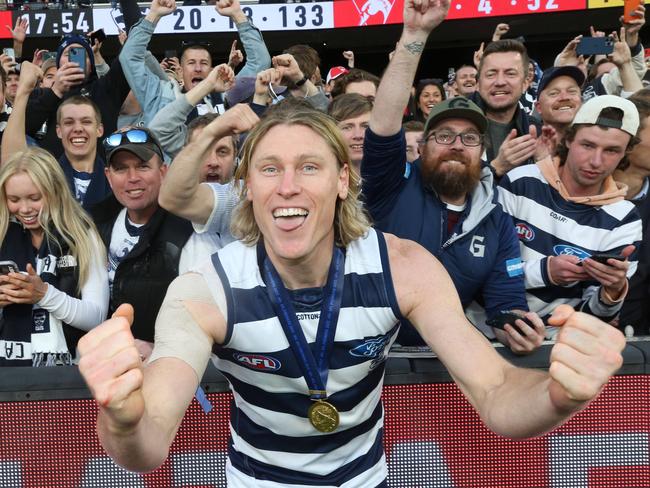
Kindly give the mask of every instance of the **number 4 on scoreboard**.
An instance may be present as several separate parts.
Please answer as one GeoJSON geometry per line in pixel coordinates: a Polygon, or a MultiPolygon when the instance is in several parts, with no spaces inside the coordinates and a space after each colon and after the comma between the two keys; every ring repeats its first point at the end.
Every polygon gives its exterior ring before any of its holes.
{"type": "Polygon", "coordinates": [[[488,15],[491,13],[492,9],[490,0],[479,0],[478,11],[481,12],[485,13],[488,15]]]}

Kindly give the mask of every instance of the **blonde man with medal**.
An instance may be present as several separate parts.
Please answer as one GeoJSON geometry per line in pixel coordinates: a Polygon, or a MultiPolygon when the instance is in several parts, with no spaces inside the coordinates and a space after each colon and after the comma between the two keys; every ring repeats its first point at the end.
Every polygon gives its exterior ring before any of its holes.
{"type": "MultiPolygon", "coordinates": [[[[529,437],[549,431],[589,404],[622,363],[623,336],[615,329],[590,316],[559,306],[550,321],[561,329],[552,353],[549,373],[516,368],[505,361],[466,319],[451,281],[440,263],[418,244],[370,229],[358,200],[359,178],[349,167],[347,147],[332,118],[294,102],[278,106],[251,131],[244,147],[238,176],[244,182],[243,204],[234,218],[234,232],[242,239],[223,248],[201,269],[178,278],[171,284],[156,323],[156,345],[147,365],[142,364],[129,329],[133,318],[127,305],[80,341],[80,370],[99,405],[98,434],[105,449],[115,461],[129,470],[148,471],[162,464],[210,357],[232,384],[234,406],[231,410],[231,440],[226,471],[229,488],[305,486],[386,487],[387,468],[382,450],[383,412],[380,399],[385,359],[402,319],[410,320],[438,356],[488,427],[507,438],[529,437]]],[[[445,18],[449,0],[405,1],[405,29],[396,50],[419,56],[430,31],[445,18]]],[[[234,116],[230,121],[233,132],[249,131],[250,123],[234,116]]],[[[216,126],[214,122],[206,127],[206,141],[216,126]]],[[[197,151],[199,140],[183,150],[197,151]]]]}

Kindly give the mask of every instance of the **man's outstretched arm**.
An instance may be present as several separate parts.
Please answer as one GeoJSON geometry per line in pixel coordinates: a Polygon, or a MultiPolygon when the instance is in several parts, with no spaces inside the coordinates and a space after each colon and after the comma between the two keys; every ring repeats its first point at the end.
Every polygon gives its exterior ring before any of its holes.
{"type": "Polygon", "coordinates": [[[255,114],[248,105],[240,104],[228,110],[225,114],[218,117],[203,129],[200,137],[186,146],[173,161],[163,182],[159,196],[159,202],[161,206],[174,214],[201,225],[205,224],[212,213],[214,205],[220,203],[214,201],[214,195],[209,186],[200,184],[199,171],[207,155],[217,141],[224,137],[249,131],[259,120],[255,114]]]}
{"type": "Polygon", "coordinates": [[[466,319],[453,285],[442,265],[423,248],[415,243],[393,238],[388,238],[390,265],[400,310],[414,325],[427,343],[443,362],[461,390],[476,409],[487,426],[495,432],[505,437],[522,438],[540,435],[560,425],[596,397],[612,375],[620,368],[625,339],[619,331],[592,316],[574,311],[568,306],[559,306],[550,320],[551,325],[562,327],[552,352],[549,373],[514,367],[503,359],[490,344],[466,319]]]}

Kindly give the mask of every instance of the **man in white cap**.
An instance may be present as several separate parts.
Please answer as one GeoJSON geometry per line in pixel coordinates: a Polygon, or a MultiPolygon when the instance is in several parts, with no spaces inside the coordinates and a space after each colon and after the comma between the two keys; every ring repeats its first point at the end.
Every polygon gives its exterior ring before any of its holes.
{"type": "MultiPolygon", "coordinates": [[[[529,308],[545,318],[557,305],[564,303],[608,321],[617,316],[628,289],[628,278],[636,271],[637,261],[629,259],[641,240],[641,220],[633,204],[624,200],[627,187],[614,181],[611,175],[618,168],[623,168],[628,164],[626,155],[638,141],[639,114],[633,103],[618,96],[606,95],[591,99],[581,107],[557,148],[557,155],[554,159],[548,149],[549,139],[544,133],[538,140],[535,155],[536,164],[523,166],[510,171],[501,181],[498,193],[503,209],[512,215],[520,241],[529,308]]],[[[553,337],[555,332],[551,327],[546,336],[553,337]]]]}

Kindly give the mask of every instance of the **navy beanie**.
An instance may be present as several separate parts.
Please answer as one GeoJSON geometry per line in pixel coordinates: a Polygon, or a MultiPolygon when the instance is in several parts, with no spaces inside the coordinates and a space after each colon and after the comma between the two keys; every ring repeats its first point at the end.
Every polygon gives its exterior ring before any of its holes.
{"type": "Polygon", "coordinates": [[[57,50],[56,62],[57,68],[59,68],[63,51],[65,50],[65,48],[72,44],[78,44],[82,46],[86,51],[88,55],[90,62],[91,74],[95,74],[95,63],[94,54],[90,45],[87,38],[84,36],[76,34],[70,34],[64,36],[57,50]]]}

